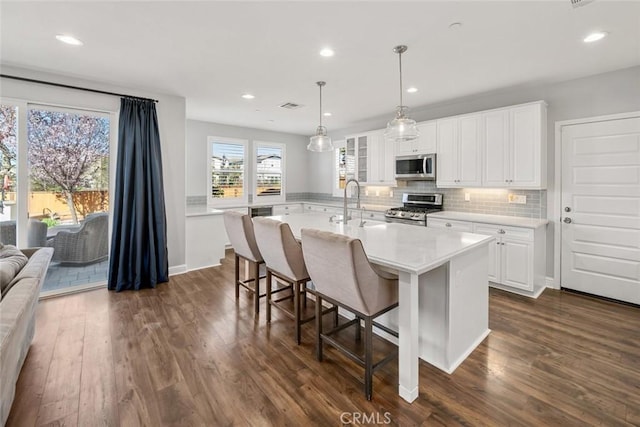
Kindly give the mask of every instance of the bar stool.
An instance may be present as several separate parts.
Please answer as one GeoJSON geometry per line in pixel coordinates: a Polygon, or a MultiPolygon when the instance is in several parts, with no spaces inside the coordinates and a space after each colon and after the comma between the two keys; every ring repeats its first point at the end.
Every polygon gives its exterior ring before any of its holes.
{"type": "Polygon", "coordinates": [[[225,228],[235,253],[235,295],[238,300],[240,287],[242,286],[253,294],[254,300],[254,312],[256,317],[259,312],[259,298],[267,295],[265,294],[260,294],[259,280],[267,276],[260,276],[259,272],[260,266],[264,261],[256,243],[253,228],[253,224],[249,215],[233,211],[225,211],[223,217],[225,228]],[[245,279],[240,281],[239,266],[241,258],[251,263],[253,267],[253,276],[245,279]]]}
{"type": "MultiPolygon", "coordinates": [[[[266,282],[267,304],[267,323],[271,323],[271,306],[278,308],[295,321],[295,338],[298,345],[301,341],[301,325],[314,319],[315,315],[303,319],[302,308],[307,306],[307,292],[314,292],[306,286],[310,279],[304,261],[301,244],[296,240],[288,224],[272,219],[261,217],[253,218],[256,241],[261,253],[263,254],[267,270],[266,282]],[[277,288],[274,292],[271,285],[273,276],[289,285],[284,288],[277,288]],[[274,299],[272,294],[288,288],[291,292],[284,296],[274,299]],[[288,309],[285,303],[293,299],[293,310],[288,309]]],[[[336,316],[333,321],[337,323],[337,306],[323,310],[321,316],[331,311],[336,316]]]]}
{"type": "Polygon", "coordinates": [[[377,270],[370,264],[360,240],[329,232],[311,229],[302,229],[302,244],[305,263],[316,288],[317,308],[324,299],[351,312],[356,316],[354,320],[336,327],[329,331],[323,332],[322,323],[316,315],[316,359],[322,362],[323,354],[323,342],[328,343],[344,353],[365,368],[364,388],[367,401],[372,399],[373,373],[397,356],[397,348],[377,363],[373,364],[373,325],[397,337],[398,333],[372,320],[398,306],[398,280],[396,276],[377,270]],[[360,319],[364,319],[364,355],[360,355],[349,349],[331,336],[352,325],[356,326],[356,340],[360,339],[360,319]]]}

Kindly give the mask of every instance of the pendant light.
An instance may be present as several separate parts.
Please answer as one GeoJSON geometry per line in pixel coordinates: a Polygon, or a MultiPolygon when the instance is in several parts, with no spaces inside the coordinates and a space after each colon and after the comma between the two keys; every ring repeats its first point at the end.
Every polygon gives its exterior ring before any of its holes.
{"type": "Polygon", "coordinates": [[[323,81],[315,82],[319,88],[320,94],[320,104],[319,125],[316,130],[316,134],[310,138],[310,141],[307,147],[307,150],[315,152],[321,152],[332,151],[334,148],[331,139],[327,134],[327,130],[322,124],[322,117],[323,113],[322,106],[322,87],[327,84],[323,81]]]}
{"type": "Polygon", "coordinates": [[[408,109],[409,108],[403,105],[402,68],[402,54],[407,51],[407,46],[403,45],[394,47],[393,51],[398,54],[399,60],[400,82],[400,104],[397,108],[396,117],[388,123],[385,133],[384,132],[385,139],[395,142],[407,142],[412,141],[418,138],[419,134],[415,121],[406,116],[408,109]]]}

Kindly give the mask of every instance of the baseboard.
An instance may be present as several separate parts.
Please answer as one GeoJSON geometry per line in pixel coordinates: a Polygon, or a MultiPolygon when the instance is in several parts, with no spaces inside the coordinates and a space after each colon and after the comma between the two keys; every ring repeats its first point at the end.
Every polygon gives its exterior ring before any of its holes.
{"type": "Polygon", "coordinates": [[[545,286],[535,287],[533,291],[528,291],[508,286],[493,282],[490,282],[489,286],[498,289],[519,295],[525,296],[530,298],[537,299],[542,293],[546,288],[545,286]]]}
{"type": "Polygon", "coordinates": [[[560,287],[558,283],[556,283],[556,281],[554,277],[549,277],[548,275],[545,279],[545,283],[546,287],[554,289],[560,289],[560,287]]]}
{"type": "MultiPolygon", "coordinates": [[[[221,263],[216,263],[218,264],[214,264],[203,266],[192,268],[187,268],[185,272],[190,272],[208,268],[221,266],[221,263]]],[[[176,274],[180,274],[182,273],[178,273],[176,274]]]]}
{"type": "Polygon", "coordinates": [[[182,264],[182,265],[173,266],[169,267],[169,276],[182,274],[187,272],[187,268],[186,264],[182,264]]]}

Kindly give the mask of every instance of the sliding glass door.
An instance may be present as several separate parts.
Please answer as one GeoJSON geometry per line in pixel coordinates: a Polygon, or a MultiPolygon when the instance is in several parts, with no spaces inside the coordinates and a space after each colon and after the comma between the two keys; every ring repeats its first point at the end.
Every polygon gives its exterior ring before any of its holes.
{"type": "MultiPolygon", "coordinates": [[[[47,294],[73,291],[106,283],[107,275],[109,239],[109,158],[112,135],[111,117],[109,113],[31,104],[23,104],[24,112],[16,114],[13,127],[17,136],[13,145],[10,132],[3,133],[1,146],[3,155],[0,172],[8,183],[4,196],[5,213],[0,224],[13,225],[17,238],[13,243],[20,247],[38,247],[45,246],[54,248],[53,258],[42,291],[47,294]]],[[[20,112],[21,107],[2,104],[1,130],[11,128],[11,107],[20,112]]]]}

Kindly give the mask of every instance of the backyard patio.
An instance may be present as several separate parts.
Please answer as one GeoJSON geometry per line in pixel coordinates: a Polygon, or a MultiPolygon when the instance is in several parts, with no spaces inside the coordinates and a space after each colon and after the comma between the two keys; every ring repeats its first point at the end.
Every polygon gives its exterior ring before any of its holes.
{"type": "Polygon", "coordinates": [[[62,265],[59,263],[51,263],[48,270],[43,286],[42,292],[66,290],[71,287],[78,286],[87,285],[95,283],[107,282],[108,259],[100,262],[87,265],[75,266],[62,265]]]}

